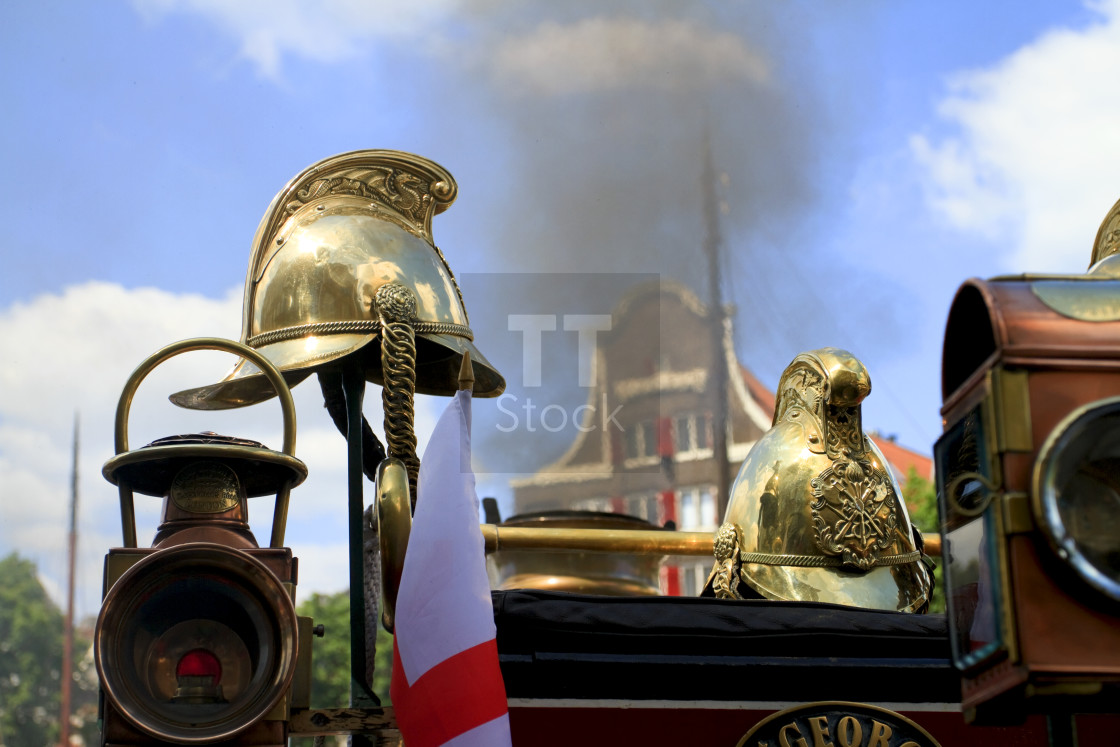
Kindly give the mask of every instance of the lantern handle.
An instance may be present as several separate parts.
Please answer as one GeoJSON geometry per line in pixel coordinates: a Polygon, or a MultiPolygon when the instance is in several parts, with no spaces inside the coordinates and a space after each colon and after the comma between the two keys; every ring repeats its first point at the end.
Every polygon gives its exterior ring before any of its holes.
{"type": "MultiPolygon", "coordinates": [[[[277,368],[260,352],[242,343],[222,338],[201,337],[182,340],[168,345],[152,354],[135,369],[126,382],[117,405],[114,431],[115,453],[119,455],[128,451],[128,418],[132,402],[140,384],[158,365],[180,354],[198,350],[215,350],[229,352],[244,358],[257,366],[270,382],[278,394],[283,416],[283,454],[295,457],[296,418],[294,401],[289,387],[277,368]]],[[[119,486],[124,547],[136,547],[136,527],[133,491],[126,481],[120,480],[119,486]]],[[[286,519],[288,486],[278,495],[272,545],[276,546],[276,520],[282,516],[286,519]]]]}

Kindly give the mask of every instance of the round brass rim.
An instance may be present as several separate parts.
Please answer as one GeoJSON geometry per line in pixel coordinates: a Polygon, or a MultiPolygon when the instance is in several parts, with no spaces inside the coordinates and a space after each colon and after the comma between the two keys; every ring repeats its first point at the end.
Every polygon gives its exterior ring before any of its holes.
{"type": "MultiPolygon", "coordinates": [[[[107,460],[103,467],[102,473],[106,480],[115,485],[123,481],[129,484],[131,488],[141,493],[161,497],[166,494],[166,486],[159,484],[146,484],[132,476],[130,467],[154,461],[169,461],[183,459],[241,460],[257,462],[253,475],[254,480],[246,485],[247,497],[274,495],[285,483],[290,487],[296,487],[306,479],[308,472],[306,465],[300,460],[290,455],[261,448],[235,445],[185,444],[148,447],[119,454],[107,460]]],[[[173,473],[172,469],[167,478],[168,486],[173,473]]]]}
{"type": "Polygon", "coordinates": [[[1072,411],[1051,431],[1040,450],[1034,466],[1032,480],[1031,503],[1034,518],[1055,554],[1093,588],[1114,600],[1120,601],[1120,581],[1107,575],[1088,559],[1066,525],[1057,504],[1056,473],[1060,460],[1070,443],[1078,437],[1081,430],[1101,416],[1120,413],[1120,395],[1091,402],[1072,411]]]}

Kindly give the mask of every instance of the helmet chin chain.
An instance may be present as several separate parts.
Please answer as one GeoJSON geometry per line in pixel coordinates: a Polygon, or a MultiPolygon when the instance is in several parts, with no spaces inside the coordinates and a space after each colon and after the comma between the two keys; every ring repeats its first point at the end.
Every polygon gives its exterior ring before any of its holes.
{"type": "Polygon", "coordinates": [[[416,380],[416,348],[414,324],[417,305],[414,293],[408,288],[392,281],[377,288],[374,301],[382,330],[381,359],[383,374],[383,391],[384,426],[389,456],[402,460],[408,472],[411,503],[413,510],[416,504],[419,461],[416,452],[414,397],[416,380]]]}

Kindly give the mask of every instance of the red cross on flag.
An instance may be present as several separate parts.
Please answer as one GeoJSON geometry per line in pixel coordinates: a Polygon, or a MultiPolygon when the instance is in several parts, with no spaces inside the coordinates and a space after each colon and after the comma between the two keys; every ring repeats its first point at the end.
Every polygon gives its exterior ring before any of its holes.
{"type": "Polygon", "coordinates": [[[463,389],[456,394],[434,428],[420,465],[416,510],[404,562],[395,615],[394,662],[389,693],[406,747],[433,747],[447,743],[458,747],[492,747],[511,744],[507,700],[498,661],[495,627],[470,453],[471,392],[463,389]]]}

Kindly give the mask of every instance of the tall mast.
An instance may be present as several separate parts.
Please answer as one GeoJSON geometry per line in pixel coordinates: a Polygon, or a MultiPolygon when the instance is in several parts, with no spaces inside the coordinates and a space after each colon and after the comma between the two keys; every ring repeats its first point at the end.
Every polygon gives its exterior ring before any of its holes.
{"type": "Polygon", "coordinates": [[[703,247],[708,263],[708,271],[710,330],[712,346],[711,377],[713,414],[713,458],[717,472],[715,504],[717,521],[722,521],[729,497],[730,483],[728,452],[728,362],[724,347],[726,318],[720,279],[720,252],[722,244],[719,222],[719,202],[716,190],[717,178],[712,156],[710,137],[706,132],[704,140],[704,158],[702,180],[703,208],[706,233],[703,247]]]}
{"type": "Polygon", "coordinates": [[[62,668],[61,717],[60,747],[70,747],[70,727],[73,645],[73,630],[77,536],[78,476],[79,446],[79,416],[76,411],[74,423],[72,458],[70,521],[68,548],[68,596],[64,632],[64,644],[62,668]]]}

